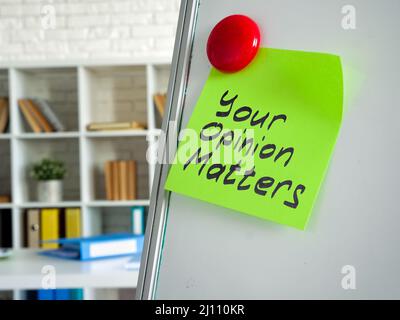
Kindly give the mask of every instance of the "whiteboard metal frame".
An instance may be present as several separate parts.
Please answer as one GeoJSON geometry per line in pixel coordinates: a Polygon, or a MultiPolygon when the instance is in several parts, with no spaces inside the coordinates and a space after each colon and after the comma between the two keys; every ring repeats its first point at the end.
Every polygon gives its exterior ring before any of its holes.
{"type": "MultiPolygon", "coordinates": [[[[159,143],[159,155],[156,159],[169,159],[169,154],[175,154],[177,141],[171,141],[171,137],[176,137],[179,131],[178,126],[170,125],[172,121],[178,122],[182,115],[186,88],[190,67],[190,62],[197,17],[198,7],[201,0],[182,0],[180,10],[171,69],[168,88],[166,111],[162,125],[162,131],[165,136],[165,144],[159,143]]],[[[164,186],[167,176],[169,164],[157,162],[156,166],[151,194],[149,211],[147,221],[146,233],[142,256],[137,289],[137,298],[143,300],[149,300],[154,299],[156,290],[158,273],[161,260],[162,249],[168,212],[167,212],[170,196],[170,192],[164,190],[164,186]]]]}

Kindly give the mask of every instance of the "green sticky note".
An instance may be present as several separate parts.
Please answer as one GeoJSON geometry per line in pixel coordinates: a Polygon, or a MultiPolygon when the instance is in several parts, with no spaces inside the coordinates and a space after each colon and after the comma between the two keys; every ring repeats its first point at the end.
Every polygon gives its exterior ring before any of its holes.
{"type": "Polygon", "coordinates": [[[165,189],[251,215],[304,230],[308,221],[331,157],[342,119],[343,85],[341,62],[337,55],[262,48],[252,63],[240,72],[227,74],[212,69],[179,144],[174,162],[170,168],[165,189]]]}

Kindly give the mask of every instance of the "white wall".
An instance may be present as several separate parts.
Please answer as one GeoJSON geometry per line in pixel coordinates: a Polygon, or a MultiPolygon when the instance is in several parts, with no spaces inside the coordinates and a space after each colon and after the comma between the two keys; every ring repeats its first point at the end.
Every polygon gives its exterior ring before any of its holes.
{"type": "Polygon", "coordinates": [[[0,63],[4,65],[11,61],[62,60],[98,59],[166,57],[172,57],[172,51],[179,8],[180,0],[0,0],[0,63]]]}

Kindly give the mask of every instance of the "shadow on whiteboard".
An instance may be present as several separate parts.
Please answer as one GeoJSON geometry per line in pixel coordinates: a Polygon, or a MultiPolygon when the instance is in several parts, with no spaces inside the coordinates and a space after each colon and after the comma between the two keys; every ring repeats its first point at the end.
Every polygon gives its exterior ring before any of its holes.
{"type": "Polygon", "coordinates": [[[343,120],[345,120],[346,114],[350,111],[353,106],[356,106],[360,104],[355,103],[358,97],[360,96],[363,84],[366,78],[365,72],[364,74],[350,62],[342,58],[343,82],[344,95],[343,100],[343,120]]]}

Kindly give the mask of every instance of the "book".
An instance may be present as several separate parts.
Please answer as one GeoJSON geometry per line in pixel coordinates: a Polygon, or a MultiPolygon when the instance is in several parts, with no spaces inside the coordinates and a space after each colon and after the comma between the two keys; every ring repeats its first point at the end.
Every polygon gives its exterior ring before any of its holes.
{"type": "Polygon", "coordinates": [[[81,212],[80,208],[66,208],[65,211],[65,237],[68,238],[76,238],[81,236],[81,212]]]}
{"type": "Polygon", "coordinates": [[[55,300],[55,291],[57,290],[51,289],[39,289],[41,290],[37,290],[36,297],[37,300],[55,300]]]}
{"type": "Polygon", "coordinates": [[[61,247],[55,250],[48,250],[40,252],[40,254],[66,259],[89,260],[131,255],[141,252],[143,247],[144,236],[137,236],[127,233],[120,233],[118,234],[104,235],[81,238],[65,239],[60,239],[46,242],[51,243],[58,243],[61,247]]]}
{"type": "Polygon", "coordinates": [[[127,162],[128,168],[128,200],[134,200],[137,198],[136,175],[136,161],[132,160],[131,160],[127,162]]]}
{"type": "Polygon", "coordinates": [[[119,173],[119,166],[117,161],[113,161],[112,164],[112,170],[113,184],[112,182],[113,190],[113,200],[120,200],[120,192],[119,173]]]}
{"type": "Polygon", "coordinates": [[[28,209],[25,214],[26,214],[25,224],[26,230],[26,243],[27,247],[34,248],[39,248],[40,246],[40,210],[38,209],[28,209]]]}
{"type": "Polygon", "coordinates": [[[41,209],[41,223],[40,228],[41,240],[41,244],[42,248],[49,249],[58,248],[58,242],[50,242],[47,240],[54,240],[58,239],[59,235],[59,209],[41,209]]]}
{"type": "Polygon", "coordinates": [[[104,131],[125,130],[144,130],[146,127],[146,125],[140,122],[134,121],[130,122],[108,122],[92,123],[88,125],[87,126],[87,130],[90,131],[104,131]]]}
{"type": "Polygon", "coordinates": [[[133,160],[126,160],[124,161],[120,160],[118,161],[107,161],[104,166],[104,179],[106,198],[108,200],[133,200],[137,198],[136,175],[136,162],[133,160]]]}
{"type": "Polygon", "coordinates": [[[55,290],[54,291],[54,295],[53,300],[71,300],[71,294],[70,289],[57,289],[55,290]]]}
{"type": "Polygon", "coordinates": [[[25,299],[28,300],[37,300],[38,298],[38,290],[26,290],[25,293],[25,299]]]}
{"type": "Polygon", "coordinates": [[[135,235],[144,235],[145,231],[145,207],[141,206],[136,206],[131,208],[131,219],[132,233],[135,235]]]}
{"type": "Polygon", "coordinates": [[[159,113],[161,117],[163,117],[165,112],[166,96],[166,94],[162,94],[158,93],[156,94],[154,94],[153,98],[155,106],[159,113]]]}
{"type": "Polygon", "coordinates": [[[8,195],[0,195],[0,203],[10,203],[11,201],[11,197],[8,195]]]}
{"type": "Polygon", "coordinates": [[[113,166],[111,161],[107,161],[104,166],[105,187],[106,193],[106,199],[109,200],[114,200],[114,192],[113,194],[114,186],[113,187],[114,180],[112,166],[113,166]]]}
{"type": "MultiPolygon", "coordinates": [[[[60,239],[63,235],[66,238],[77,238],[81,236],[81,208],[65,208],[62,217],[63,221],[60,221],[60,239]],[[62,227],[65,230],[61,230],[62,227]]],[[[83,300],[83,289],[55,289],[55,300],[83,300]]]]}
{"type": "Polygon", "coordinates": [[[8,125],[9,121],[9,108],[8,99],[4,97],[0,98],[0,133],[5,133],[7,130],[8,125]]]}
{"type": "Polygon", "coordinates": [[[81,289],[42,289],[38,290],[31,290],[27,291],[27,299],[30,300],[83,300],[83,290],[81,289]]]}
{"type": "Polygon", "coordinates": [[[119,161],[118,163],[119,181],[120,185],[119,187],[120,195],[119,199],[122,200],[127,200],[128,198],[128,170],[127,161],[119,161]]]}
{"type": "Polygon", "coordinates": [[[30,111],[34,118],[41,128],[43,132],[48,133],[52,132],[54,131],[52,127],[45,117],[44,116],[39,110],[35,104],[29,99],[26,99],[26,104],[29,105],[30,111]]]}
{"type": "Polygon", "coordinates": [[[71,289],[69,290],[70,292],[70,300],[83,300],[84,295],[83,293],[83,289],[71,289]]]}
{"type": "Polygon", "coordinates": [[[46,118],[52,127],[55,131],[60,132],[65,131],[65,127],[63,123],[60,120],[58,116],[57,116],[47,100],[39,98],[31,98],[32,102],[36,105],[39,110],[46,118]]]}
{"type": "Polygon", "coordinates": [[[0,210],[0,248],[11,248],[12,246],[12,217],[11,210],[9,209],[2,209],[4,210],[0,210]]]}
{"type": "Polygon", "coordinates": [[[26,121],[33,132],[37,133],[41,133],[42,131],[41,127],[40,126],[37,122],[31,111],[30,106],[25,99],[19,99],[18,102],[19,107],[26,121]]]}

